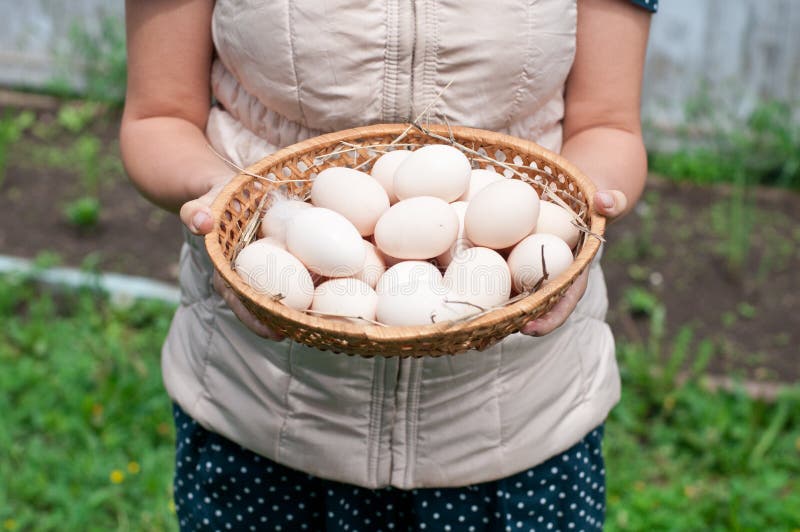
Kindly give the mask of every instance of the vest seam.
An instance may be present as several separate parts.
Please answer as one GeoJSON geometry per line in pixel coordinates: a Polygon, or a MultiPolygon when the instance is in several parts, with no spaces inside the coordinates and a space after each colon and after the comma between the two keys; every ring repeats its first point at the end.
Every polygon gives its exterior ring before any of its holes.
{"type": "Polygon", "coordinates": [[[418,429],[419,401],[422,367],[424,360],[423,358],[413,358],[411,361],[412,371],[410,372],[409,385],[407,393],[406,412],[406,437],[407,457],[403,485],[406,486],[413,484],[413,479],[415,474],[414,467],[416,460],[418,429]]]}
{"type": "Polygon", "coordinates": [[[521,105],[524,89],[529,83],[528,65],[530,61],[531,51],[533,44],[533,23],[532,16],[533,8],[532,4],[534,0],[529,0],[526,3],[526,45],[525,50],[526,54],[522,62],[520,75],[518,77],[518,87],[506,117],[503,122],[506,126],[512,123],[513,118],[521,105]]]}
{"type": "Polygon", "coordinates": [[[301,125],[307,128],[307,120],[304,113],[300,93],[300,87],[299,78],[297,72],[297,64],[295,46],[295,41],[294,20],[292,14],[292,0],[287,0],[287,11],[289,35],[290,52],[292,67],[292,71],[295,81],[295,90],[298,108],[302,120],[301,125]]]}
{"type": "Polygon", "coordinates": [[[437,79],[439,55],[439,41],[438,6],[435,0],[425,0],[425,24],[429,31],[427,32],[431,37],[431,43],[426,39],[426,44],[424,52],[423,78],[421,91],[424,101],[420,103],[422,107],[432,104],[429,114],[435,116],[438,103],[433,103],[436,96],[437,79]]]}
{"type": "Polygon", "coordinates": [[[498,418],[498,435],[499,439],[498,446],[498,451],[500,455],[501,463],[505,463],[505,442],[504,433],[503,410],[503,404],[500,398],[500,394],[499,389],[501,385],[501,368],[504,367],[503,360],[505,346],[500,342],[495,368],[494,384],[492,387],[492,396],[497,406],[498,418]]]}
{"type": "Polygon", "coordinates": [[[399,43],[396,42],[398,33],[396,27],[399,18],[397,11],[398,7],[395,0],[388,0],[386,4],[386,15],[385,19],[386,31],[386,41],[384,49],[384,78],[382,110],[384,121],[394,120],[396,115],[396,108],[397,61],[399,54],[399,43]]]}
{"type": "Polygon", "coordinates": [[[371,393],[370,410],[370,419],[367,438],[367,448],[366,473],[367,477],[371,483],[376,484],[378,480],[378,460],[382,420],[383,416],[383,376],[386,366],[383,358],[378,358],[373,366],[373,380],[371,393]]]}
{"type": "Polygon", "coordinates": [[[417,58],[418,26],[417,9],[416,0],[410,0],[412,8],[413,36],[411,51],[411,60],[409,82],[410,86],[409,97],[409,112],[407,120],[411,122],[414,118],[415,108],[414,104],[415,100],[415,85],[416,79],[415,70],[415,66],[417,58]]]}
{"type": "Polygon", "coordinates": [[[389,426],[389,478],[387,484],[393,484],[394,474],[395,454],[396,432],[395,428],[399,414],[399,402],[398,398],[401,387],[401,382],[403,358],[399,358],[395,370],[395,378],[391,397],[393,404],[393,411],[389,426]]]}
{"type": "Polygon", "coordinates": [[[275,460],[279,462],[282,460],[284,443],[288,427],[291,410],[288,406],[291,386],[294,379],[293,360],[295,343],[292,341],[289,345],[287,356],[287,368],[288,380],[283,401],[284,413],[276,443],[275,460]]]}

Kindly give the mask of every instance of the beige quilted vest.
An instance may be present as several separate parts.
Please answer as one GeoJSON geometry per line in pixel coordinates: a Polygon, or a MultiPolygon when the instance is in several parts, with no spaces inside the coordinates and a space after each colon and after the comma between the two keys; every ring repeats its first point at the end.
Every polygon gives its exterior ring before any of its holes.
{"type": "MultiPolygon", "coordinates": [[[[289,341],[277,343],[260,339],[243,327],[210,286],[211,266],[201,239],[188,235],[181,256],[182,299],[163,349],[163,372],[168,394],[205,427],[280,463],[322,477],[374,488],[390,485],[402,488],[466,485],[507,476],[530,467],[570,447],[603,421],[620,394],[612,334],[604,321],[607,305],[605,285],[599,264],[592,265],[588,290],[565,326],[541,339],[515,334],[489,350],[439,358],[363,358],[320,352],[289,341]]],[[[434,110],[454,123],[495,130],[534,140],[553,150],[560,150],[564,83],[575,53],[576,0],[391,0],[364,2],[345,0],[274,2],[254,0],[217,0],[212,29],[218,54],[212,73],[214,94],[220,105],[212,110],[206,132],[213,146],[241,165],[247,165],[280,147],[320,133],[369,123],[406,121],[425,107],[448,81],[454,81],[434,110]]]]}

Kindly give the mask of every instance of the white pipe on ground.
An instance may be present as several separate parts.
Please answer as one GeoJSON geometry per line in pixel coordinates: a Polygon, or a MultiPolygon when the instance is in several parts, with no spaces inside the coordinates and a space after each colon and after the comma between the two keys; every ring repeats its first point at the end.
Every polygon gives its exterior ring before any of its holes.
{"type": "Polygon", "coordinates": [[[73,268],[57,267],[41,269],[29,260],[0,255],[0,273],[10,273],[15,272],[30,276],[37,281],[45,284],[75,288],[96,288],[108,293],[112,301],[117,304],[126,304],[138,299],[154,299],[177,305],[180,300],[180,291],[176,286],[146,278],[113,273],[94,273],[83,271],[73,268]]]}

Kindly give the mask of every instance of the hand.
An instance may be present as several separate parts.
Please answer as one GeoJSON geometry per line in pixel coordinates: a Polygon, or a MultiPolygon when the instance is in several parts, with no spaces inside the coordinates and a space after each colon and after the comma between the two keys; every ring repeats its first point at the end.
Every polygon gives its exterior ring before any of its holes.
{"type": "Polygon", "coordinates": [[[213,286],[236,316],[246,327],[259,336],[276,341],[282,341],[285,337],[273,331],[256,318],[244,305],[233,291],[215,269],[213,276],[213,286]]]}
{"type": "MultiPolygon", "coordinates": [[[[227,179],[215,184],[204,194],[198,198],[184,203],[180,210],[180,217],[182,222],[193,234],[202,236],[210,232],[213,228],[213,221],[210,208],[213,202],[227,183],[227,179]]],[[[213,276],[213,286],[236,316],[246,327],[259,336],[280,342],[284,337],[274,332],[260,321],[246,308],[233,291],[215,269],[213,276]]]]}
{"type": "MultiPolygon", "coordinates": [[[[573,311],[582,297],[586,289],[588,281],[588,267],[575,281],[571,287],[567,290],[563,298],[546,314],[525,324],[520,331],[524,334],[534,336],[542,336],[550,333],[562,325],[573,311]]],[[[628,203],[626,195],[618,190],[603,190],[595,193],[593,200],[594,206],[598,213],[612,220],[624,212],[628,203]]]]}

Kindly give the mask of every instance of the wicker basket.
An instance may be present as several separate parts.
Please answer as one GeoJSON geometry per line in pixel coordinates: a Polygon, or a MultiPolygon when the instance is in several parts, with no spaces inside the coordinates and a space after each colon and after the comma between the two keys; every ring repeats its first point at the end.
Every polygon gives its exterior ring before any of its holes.
{"type": "MultiPolygon", "coordinates": [[[[289,308],[269,296],[256,293],[233,270],[232,263],[245,227],[256,212],[266,192],[278,188],[295,197],[306,197],[312,183],[295,181],[309,178],[328,166],[353,166],[375,155],[366,145],[389,144],[409,127],[404,124],[382,124],[346,130],[313,138],[280,150],[248,168],[247,173],[270,177],[278,182],[255,178],[244,173],[235,177],[218,196],[212,208],[215,224],[214,230],[206,236],[206,246],[215,267],[248,309],[271,329],[294,340],[319,349],[365,356],[431,356],[460,353],[472,349],[484,349],[520,329],[527,322],[546,313],[588,265],[600,247],[599,239],[582,233],[575,261],[569,269],[534,293],[505,307],[489,311],[469,320],[420,326],[395,327],[352,323],[315,316],[289,308]],[[329,155],[352,145],[366,146],[343,154],[329,155]]],[[[529,141],[488,131],[458,127],[431,126],[431,133],[453,138],[461,144],[498,161],[509,163],[535,185],[541,195],[542,185],[548,185],[581,216],[593,234],[602,235],[606,221],[590,205],[595,188],[589,179],[563,158],[529,141]]],[[[405,144],[423,145],[443,142],[413,128],[401,141],[405,144]]],[[[498,166],[488,161],[470,156],[474,167],[498,166]]]]}

